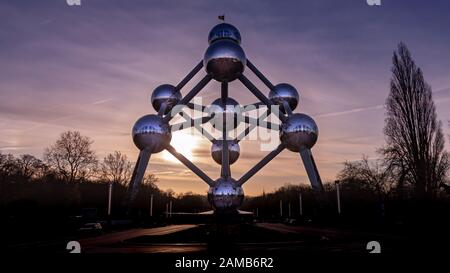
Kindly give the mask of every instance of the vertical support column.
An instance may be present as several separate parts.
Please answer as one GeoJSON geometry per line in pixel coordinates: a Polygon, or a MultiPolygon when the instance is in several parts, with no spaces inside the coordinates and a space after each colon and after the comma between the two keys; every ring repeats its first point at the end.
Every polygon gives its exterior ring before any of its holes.
{"type": "Polygon", "coordinates": [[[228,178],[231,176],[231,172],[229,160],[229,151],[228,147],[227,130],[227,117],[225,113],[227,100],[228,96],[228,83],[224,82],[221,85],[221,95],[222,105],[224,108],[224,112],[222,116],[222,155],[221,176],[223,178],[228,178]]]}
{"type": "Polygon", "coordinates": [[[223,104],[225,105],[226,101],[228,97],[228,83],[226,82],[222,82],[221,85],[221,99],[223,104]]]}

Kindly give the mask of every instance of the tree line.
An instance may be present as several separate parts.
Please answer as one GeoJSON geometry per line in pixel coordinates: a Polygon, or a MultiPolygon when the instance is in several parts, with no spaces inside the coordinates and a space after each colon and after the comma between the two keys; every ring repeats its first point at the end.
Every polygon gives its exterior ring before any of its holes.
{"type": "MultiPolygon", "coordinates": [[[[125,155],[118,150],[106,155],[102,160],[98,160],[95,152],[92,148],[93,141],[89,137],[81,135],[79,131],[68,131],[63,133],[50,147],[46,148],[42,159],[26,154],[15,157],[11,154],[0,153],[0,211],[5,214],[30,216],[34,214],[59,215],[79,215],[83,209],[94,208],[99,216],[105,216],[107,210],[108,190],[109,184],[113,185],[112,204],[113,215],[125,214],[122,202],[127,192],[127,188],[132,174],[132,164],[125,155]]],[[[149,213],[149,205],[150,195],[154,196],[154,214],[158,215],[164,213],[166,204],[177,199],[176,204],[186,212],[196,212],[209,208],[205,197],[191,192],[177,194],[172,190],[162,191],[157,186],[158,179],[153,173],[146,173],[139,194],[134,205],[140,214],[149,213]]]]}

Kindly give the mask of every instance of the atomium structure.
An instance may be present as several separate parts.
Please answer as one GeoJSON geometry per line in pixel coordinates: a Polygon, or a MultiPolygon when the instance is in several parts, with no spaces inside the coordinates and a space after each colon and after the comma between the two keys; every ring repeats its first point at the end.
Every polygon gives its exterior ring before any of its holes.
{"type": "Polygon", "coordinates": [[[293,86],[285,83],[274,85],[248,60],[244,51],[241,46],[241,36],[237,28],[227,23],[221,23],[212,28],[208,38],[209,46],[205,52],[203,60],[177,85],[164,84],[157,87],[151,95],[151,102],[157,114],[144,116],[138,119],[134,125],[132,131],[133,140],[140,152],[133,172],[126,200],[129,205],[136,196],[148,164],[151,155],[166,150],[209,185],[208,199],[216,213],[235,213],[242,203],[244,198],[243,184],[285,149],[299,154],[303,162],[313,189],[320,195],[324,194],[323,186],[311,150],[318,138],[318,127],[313,119],[304,113],[293,113],[299,102],[299,94],[293,86]],[[174,131],[194,127],[204,134],[208,134],[198,126],[212,121],[213,127],[222,133],[221,140],[208,137],[212,142],[211,153],[212,159],[221,166],[220,178],[213,180],[193,163],[171,146],[171,135],[174,131]],[[238,160],[240,153],[239,141],[253,130],[256,126],[260,126],[279,131],[280,144],[240,178],[236,180],[231,175],[230,165],[238,160]],[[228,83],[238,79],[260,102],[252,104],[257,107],[267,107],[264,116],[275,114],[280,121],[281,125],[265,122],[255,122],[254,118],[244,117],[239,109],[239,103],[228,95],[228,83]],[[197,106],[190,102],[212,79],[221,83],[220,97],[213,102],[209,107],[202,106],[198,108],[208,114],[195,120],[190,118],[182,107],[193,109],[197,106]],[[262,82],[269,89],[268,97],[255,86],[243,73],[246,68],[250,69],[262,82]],[[183,97],[180,91],[203,67],[207,74],[183,97]],[[236,138],[231,140],[228,133],[236,128],[240,122],[248,123],[246,129],[236,138]],[[177,114],[189,121],[181,126],[176,126],[169,123],[177,114]],[[217,123],[217,117],[222,119],[217,123]]]}

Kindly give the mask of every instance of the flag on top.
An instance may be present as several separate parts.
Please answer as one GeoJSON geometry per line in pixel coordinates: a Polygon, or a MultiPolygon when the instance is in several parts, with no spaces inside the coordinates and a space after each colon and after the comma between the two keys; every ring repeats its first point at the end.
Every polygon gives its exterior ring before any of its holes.
{"type": "Polygon", "coordinates": [[[220,20],[225,21],[225,14],[221,15],[219,15],[218,18],[220,20]]]}

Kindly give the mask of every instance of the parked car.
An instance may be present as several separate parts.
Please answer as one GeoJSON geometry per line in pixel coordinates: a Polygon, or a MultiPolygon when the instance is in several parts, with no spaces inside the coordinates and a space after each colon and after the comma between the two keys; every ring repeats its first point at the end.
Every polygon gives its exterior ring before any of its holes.
{"type": "Polygon", "coordinates": [[[103,228],[101,224],[102,223],[96,222],[92,222],[94,223],[86,223],[81,227],[77,230],[80,232],[100,232],[104,229],[103,228]]]}
{"type": "Polygon", "coordinates": [[[287,218],[289,219],[286,219],[284,223],[288,225],[295,225],[297,224],[297,220],[292,218],[287,218]]]}

